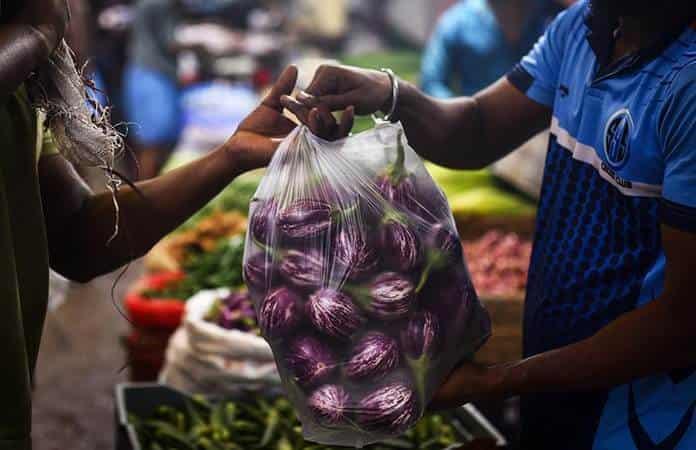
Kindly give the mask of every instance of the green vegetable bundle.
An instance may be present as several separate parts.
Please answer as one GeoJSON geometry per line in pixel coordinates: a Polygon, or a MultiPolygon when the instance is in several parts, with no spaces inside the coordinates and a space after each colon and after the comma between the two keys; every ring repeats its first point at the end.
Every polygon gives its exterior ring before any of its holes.
{"type": "Polygon", "coordinates": [[[213,251],[196,254],[192,254],[184,264],[183,269],[186,275],[181,281],[172,284],[163,290],[155,292],[147,291],[143,294],[148,297],[156,297],[175,298],[186,300],[202,290],[222,288],[237,288],[244,284],[242,276],[242,266],[244,250],[244,241],[243,236],[236,236],[230,239],[222,239],[213,251]]]}
{"type": "MultiPolygon", "coordinates": [[[[225,401],[213,404],[200,397],[194,397],[187,405],[186,410],[180,410],[167,406],[160,406],[151,418],[129,417],[130,423],[134,425],[144,450],[237,450],[258,449],[281,450],[327,450],[332,447],[310,443],[303,439],[300,425],[289,402],[283,398],[268,400],[258,397],[252,402],[225,401]]],[[[454,449],[462,447],[454,426],[448,416],[432,415],[424,418],[401,438],[365,447],[374,450],[413,449],[454,449]]]]}

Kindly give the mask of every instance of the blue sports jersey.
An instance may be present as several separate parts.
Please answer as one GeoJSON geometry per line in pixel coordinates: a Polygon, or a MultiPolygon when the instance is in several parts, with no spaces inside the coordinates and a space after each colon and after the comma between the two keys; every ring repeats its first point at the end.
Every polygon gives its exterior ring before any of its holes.
{"type": "MultiPolygon", "coordinates": [[[[660,224],[696,233],[696,28],[688,23],[648,48],[608,65],[615,21],[583,0],[558,16],[528,55],[507,77],[532,100],[553,108],[549,149],[546,163],[529,278],[524,321],[524,354],[532,355],[577,342],[592,335],[619,316],[657,298],[663,290],[665,259],[661,244],[660,224]]],[[[522,398],[523,448],[537,450],[696,449],[696,377],[692,368],[640,379],[612,389],[592,392],[532,395],[522,398]]]]}

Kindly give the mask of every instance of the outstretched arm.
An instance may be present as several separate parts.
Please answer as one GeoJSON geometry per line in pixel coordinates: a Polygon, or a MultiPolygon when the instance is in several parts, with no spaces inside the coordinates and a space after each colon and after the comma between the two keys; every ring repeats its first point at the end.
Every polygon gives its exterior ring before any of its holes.
{"type": "MultiPolygon", "coordinates": [[[[202,207],[238,175],[246,171],[264,166],[268,163],[280,140],[294,128],[295,124],[283,116],[280,96],[291,92],[296,83],[297,68],[291,67],[286,70],[265,100],[242,124],[226,144],[199,160],[154,179],[137,184],[137,191],[129,187],[121,188],[118,195],[120,210],[120,233],[110,245],[106,245],[114,229],[114,209],[110,192],[94,195],[68,162],[60,155],[46,156],[41,159],[39,167],[41,188],[48,233],[51,266],[60,273],[75,281],[85,281],[115,269],[123,264],[144,254],[161,238],[202,207]]],[[[330,130],[332,134],[324,134],[328,138],[336,138],[346,134],[352,123],[348,113],[345,123],[330,130]]]]}
{"type": "Polygon", "coordinates": [[[138,192],[128,186],[119,190],[118,197],[120,212],[120,231],[116,239],[107,246],[107,242],[114,230],[114,209],[110,192],[94,195],[68,161],[59,155],[41,157],[39,168],[41,188],[48,233],[51,267],[72,280],[85,281],[108,272],[144,254],[162,237],[203,206],[239,174],[245,171],[262,166],[268,162],[277,144],[276,138],[282,138],[294,127],[293,123],[283,116],[279,96],[293,91],[298,71],[292,67],[285,71],[272,91],[257,109],[241,124],[239,129],[227,143],[199,160],[157,178],[137,184],[138,192]]]}
{"type": "MultiPolygon", "coordinates": [[[[440,100],[427,96],[411,84],[401,81],[396,111],[414,148],[422,157],[444,166],[463,169],[475,169],[484,167],[502,157],[547,126],[552,112],[549,108],[530,99],[516,88],[506,79],[502,79],[472,97],[465,97],[449,100],[440,100]]],[[[392,90],[389,76],[382,72],[343,66],[321,66],[304,94],[296,100],[285,96],[282,103],[302,120],[308,109],[319,104],[331,110],[339,110],[353,105],[357,114],[371,114],[378,111],[387,112],[392,104],[392,90]]]]}

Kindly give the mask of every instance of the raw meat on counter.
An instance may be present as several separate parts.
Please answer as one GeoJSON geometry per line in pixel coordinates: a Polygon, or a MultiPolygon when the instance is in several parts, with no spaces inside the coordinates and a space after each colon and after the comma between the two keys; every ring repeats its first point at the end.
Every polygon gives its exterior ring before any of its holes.
{"type": "Polygon", "coordinates": [[[522,239],[515,233],[504,233],[493,229],[477,240],[463,241],[464,253],[474,286],[480,296],[511,297],[518,297],[522,295],[526,287],[532,245],[530,241],[522,239]]]}

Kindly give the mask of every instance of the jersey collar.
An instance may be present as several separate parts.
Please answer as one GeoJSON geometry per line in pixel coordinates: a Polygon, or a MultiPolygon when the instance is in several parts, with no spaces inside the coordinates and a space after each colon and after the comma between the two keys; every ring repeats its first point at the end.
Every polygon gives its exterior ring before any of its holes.
{"type": "MultiPolygon", "coordinates": [[[[626,56],[610,64],[611,54],[615,37],[615,31],[618,26],[618,17],[610,13],[605,3],[598,4],[594,1],[590,1],[586,11],[584,21],[588,30],[586,38],[597,59],[598,67],[595,79],[612,77],[621,73],[639,69],[658,56],[683,33],[685,27],[678,27],[662,34],[649,46],[635,53],[626,56]]],[[[696,26],[695,21],[690,26],[696,26]]],[[[687,21],[684,26],[689,26],[687,21]]]]}

